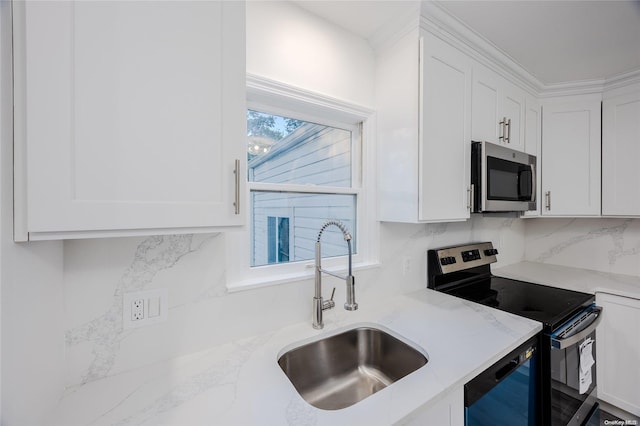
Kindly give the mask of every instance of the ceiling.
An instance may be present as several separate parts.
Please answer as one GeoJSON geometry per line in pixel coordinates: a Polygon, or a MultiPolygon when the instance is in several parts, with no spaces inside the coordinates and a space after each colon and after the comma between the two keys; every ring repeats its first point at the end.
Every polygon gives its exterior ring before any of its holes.
{"type": "MultiPolygon", "coordinates": [[[[439,1],[441,5],[461,21],[494,44],[544,84],[548,85],[587,80],[598,80],[612,77],[640,69],[640,0],[621,0],[521,1],[476,1],[439,1]]],[[[296,0],[296,4],[366,39],[370,38],[390,20],[405,15],[417,2],[396,0],[342,0],[338,1],[322,0],[296,0]]]]}

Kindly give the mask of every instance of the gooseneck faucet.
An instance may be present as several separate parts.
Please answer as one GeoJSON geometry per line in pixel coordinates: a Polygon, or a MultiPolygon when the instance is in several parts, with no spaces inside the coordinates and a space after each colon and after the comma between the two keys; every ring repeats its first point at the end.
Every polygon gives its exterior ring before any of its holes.
{"type": "Polygon", "coordinates": [[[334,220],[328,220],[321,228],[318,234],[315,246],[315,295],[313,299],[313,328],[318,329],[322,329],[324,325],[323,320],[323,311],[334,307],[335,303],[333,299],[335,292],[335,286],[332,292],[331,299],[327,301],[323,301],[321,287],[321,278],[323,272],[346,281],[346,296],[347,300],[344,305],[345,310],[353,311],[357,309],[358,305],[355,301],[355,281],[352,272],[352,248],[351,243],[352,237],[345,225],[338,221],[334,220]],[[342,231],[344,240],[348,243],[348,272],[347,276],[341,276],[321,268],[321,237],[326,228],[333,225],[337,227],[342,231]]]}

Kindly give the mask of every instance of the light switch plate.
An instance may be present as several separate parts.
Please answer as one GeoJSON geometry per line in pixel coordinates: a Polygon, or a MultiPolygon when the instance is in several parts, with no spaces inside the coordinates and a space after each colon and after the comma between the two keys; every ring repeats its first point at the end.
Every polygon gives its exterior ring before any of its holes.
{"type": "Polygon", "coordinates": [[[168,317],[168,289],[153,289],[127,293],[123,294],[123,328],[128,329],[141,327],[166,321],[168,317]]]}

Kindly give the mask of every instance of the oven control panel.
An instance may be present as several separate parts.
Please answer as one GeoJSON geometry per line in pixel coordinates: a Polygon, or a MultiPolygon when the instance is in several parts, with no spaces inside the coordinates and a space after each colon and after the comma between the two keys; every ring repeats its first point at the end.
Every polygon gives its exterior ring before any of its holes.
{"type": "Polygon", "coordinates": [[[428,259],[429,267],[438,269],[437,273],[444,274],[461,271],[475,267],[489,264],[497,261],[498,250],[494,248],[492,242],[483,242],[460,246],[449,247],[438,249],[428,251],[428,259]]]}
{"type": "Polygon", "coordinates": [[[474,249],[472,250],[463,251],[462,250],[461,255],[463,262],[470,262],[476,260],[480,260],[481,258],[480,252],[479,249],[474,249]]]}

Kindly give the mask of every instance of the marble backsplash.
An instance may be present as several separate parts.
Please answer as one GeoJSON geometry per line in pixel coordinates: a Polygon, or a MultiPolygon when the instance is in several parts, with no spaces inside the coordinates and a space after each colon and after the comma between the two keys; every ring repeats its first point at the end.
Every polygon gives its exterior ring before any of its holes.
{"type": "Polygon", "coordinates": [[[526,245],[525,256],[526,260],[536,262],[553,264],[612,273],[640,276],[640,220],[636,219],[571,218],[563,219],[542,218],[527,220],[525,226],[526,245]]]}
{"type": "MultiPolygon", "coordinates": [[[[307,280],[232,293],[227,292],[225,278],[225,238],[235,238],[233,233],[203,235],[184,235],[66,241],[64,245],[64,287],[66,342],[66,385],[71,392],[78,386],[126,371],[205,349],[212,346],[270,331],[298,322],[310,320],[313,281],[307,280]],[[146,327],[125,330],[122,326],[122,295],[127,292],[167,287],[169,294],[169,316],[166,322],[146,327]]],[[[492,241],[501,253],[499,264],[505,265],[523,260],[525,227],[524,220],[509,218],[489,218],[475,216],[466,222],[422,225],[380,224],[380,266],[356,272],[356,295],[361,308],[381,303],[387,298],[426,287],[426,249],[475,241],[492,241]]],[[[340,309],[333,309],[325,314],[325,321],[338,320],[350,313],[340,309]]],[[[337,285],[336,301],[344,300],[344,286],[337,285]]]]}

